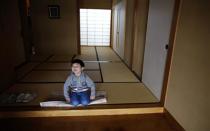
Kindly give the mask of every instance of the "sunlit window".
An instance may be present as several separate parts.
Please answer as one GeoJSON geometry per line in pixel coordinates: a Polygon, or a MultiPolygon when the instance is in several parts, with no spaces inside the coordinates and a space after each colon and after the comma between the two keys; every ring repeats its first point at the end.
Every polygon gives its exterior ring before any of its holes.
{"type": "Polygon", "coordinates": [[[80,9],[80,33],[81,45],[96,46],[109,46],[110,44],[110,32],[111,14],[111,10],[93,9],[80,9]]]}

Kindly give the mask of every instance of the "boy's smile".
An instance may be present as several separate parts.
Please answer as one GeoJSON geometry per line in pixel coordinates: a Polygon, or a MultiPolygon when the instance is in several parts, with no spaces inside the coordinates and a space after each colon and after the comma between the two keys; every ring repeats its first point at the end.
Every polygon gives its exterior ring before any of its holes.
{"type": "Polygon", "coordinates": [[[72,72],[77,76],[79,76],[83,70],[83,67],[80,66],[82,65],[75,63],[72,65],[72,72]]]}

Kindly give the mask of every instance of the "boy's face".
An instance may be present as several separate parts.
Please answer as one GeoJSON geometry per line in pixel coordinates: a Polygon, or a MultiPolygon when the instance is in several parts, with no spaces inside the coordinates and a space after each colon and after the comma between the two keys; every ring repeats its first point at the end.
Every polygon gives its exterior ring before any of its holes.
{"type": "Polygon", "coordinates": [[[76,74],[78,74],[82,72],[84,68],[80,66],[82,65],[79,65],[81,64],[75,63],[73,64],[72,65],[72,72],[76,74]]]}

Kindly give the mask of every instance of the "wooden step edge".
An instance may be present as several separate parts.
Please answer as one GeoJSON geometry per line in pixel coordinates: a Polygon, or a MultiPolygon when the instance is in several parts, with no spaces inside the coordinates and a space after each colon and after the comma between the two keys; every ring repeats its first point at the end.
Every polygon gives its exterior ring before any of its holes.
{"type": "Polygon", "coordinates": [[[142,114],[149,114],[160,113],[164,113],[164,107],[147,107],[145,108],[130,108],[112,109],[95,109],[77,110],[48,110],[30,111],[8,111],[0,112],[0,118],[18,118],[35,117],[56,117],[75,116],[98,116],[123,115],[142,114]]]}

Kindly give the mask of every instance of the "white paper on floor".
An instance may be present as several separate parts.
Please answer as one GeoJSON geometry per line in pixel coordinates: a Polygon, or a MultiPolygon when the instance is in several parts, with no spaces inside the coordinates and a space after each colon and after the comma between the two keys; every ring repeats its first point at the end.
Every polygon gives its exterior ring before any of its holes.
{"type": "MultiPolygon", "coordinates": [[[[74,106],[70,104],[65,101],[48,101],[44,102],[40,102],[40,106],[43,107],[72,107],[74,106]]],[[[98,91],[96,92],[96,96],[95,100],[92,101],[88,104],[90,105],[99,104],[103,104],[107,103],[106,94],[106,92],[104,91],[98,91]]],[[[81,106],[83,105],[79,105],[77,106],[81,106]]]]}

